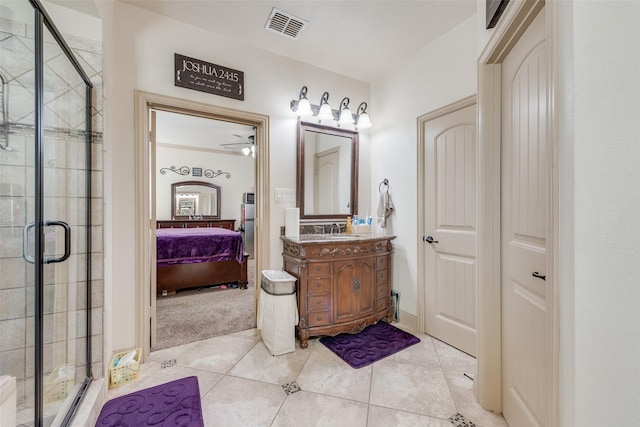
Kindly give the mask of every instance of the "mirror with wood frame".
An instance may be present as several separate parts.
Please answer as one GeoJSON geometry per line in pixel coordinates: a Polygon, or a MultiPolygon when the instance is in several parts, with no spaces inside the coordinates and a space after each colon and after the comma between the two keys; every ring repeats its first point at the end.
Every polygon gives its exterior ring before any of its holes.
{"type": "Polygon", "coordinates": [[[358,188],[358,132],[305,122],[298,123],[297,172],[297,205],[300,209],[300,218],[308,220],[343,220],[357,212],[358,188]]]}
{"type": "Polygon", "coordinates": [[[221,191],[220,187],[212,183],[197,181],[183,181],[171,184],[171,210],[173,219],[185,219],[194,218],[219,219],[221,210],[221,191]]]}

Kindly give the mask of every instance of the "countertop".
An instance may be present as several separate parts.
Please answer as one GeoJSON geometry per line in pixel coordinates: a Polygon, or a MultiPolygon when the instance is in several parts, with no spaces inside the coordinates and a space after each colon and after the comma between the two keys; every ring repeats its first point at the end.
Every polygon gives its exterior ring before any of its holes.
{"type": "Polygon", "coordinates": [[[327,242],[356,242],[372,240],[388,239],[390,240],[395,239],[396,236],[376,233],[359,234],[333,233],[334,234],[326,233],[324,234],[302,234],[296,237],[288,236],[281,236],[281,240],[287,240],[293,243],[300,244],[306,243],[327,242]]]}

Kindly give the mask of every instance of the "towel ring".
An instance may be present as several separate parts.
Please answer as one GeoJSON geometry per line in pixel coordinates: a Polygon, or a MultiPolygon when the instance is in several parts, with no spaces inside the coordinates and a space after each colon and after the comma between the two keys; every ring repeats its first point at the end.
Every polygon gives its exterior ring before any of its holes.
{"type": "Polygon", "coordinates": [[[382,192],[381,188],[383,185],[387,186],[387,192],[389,188],[389,183],[387,179],[385,178],[379,185],[379,190],[380,194],[382,192]]]}

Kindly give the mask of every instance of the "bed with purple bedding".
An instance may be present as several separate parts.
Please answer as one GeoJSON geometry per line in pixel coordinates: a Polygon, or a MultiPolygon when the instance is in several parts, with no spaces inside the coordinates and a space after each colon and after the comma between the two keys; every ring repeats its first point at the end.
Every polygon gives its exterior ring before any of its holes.
{"type": "Polygon", "coordinates": [[[223,284],[237,283],[241,287],[246,287],[247,281],[247,255],[244,254],[241,234],[235,231],[217,227],[208,227],[204,228],[177,228],[157,229],[157,293],[171,293],[182,289],[223,284]]]}

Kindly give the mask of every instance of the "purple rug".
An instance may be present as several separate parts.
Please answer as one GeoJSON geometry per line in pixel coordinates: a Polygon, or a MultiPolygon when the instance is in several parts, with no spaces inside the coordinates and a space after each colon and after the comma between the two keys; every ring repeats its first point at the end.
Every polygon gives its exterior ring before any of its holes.
{"type": "Polygon", "coordinates": [[[96,427],[142,427],[146,426],[169,427],[179,426],[190,427],[204,427],[197,377],[191,376],[128,394],[108,401],[103,407],[96,423],[96,427]]]}
{"type": "Polygon", "coordinates": [[[415,344],[421,341],[420,339],[389,324],[383,321],[381,321],[376,324],[367,327],[358,334],[340,334],[334,337],[322,337],[319,341],[354,368],[360,368],[366,366],[415,344]]]}

